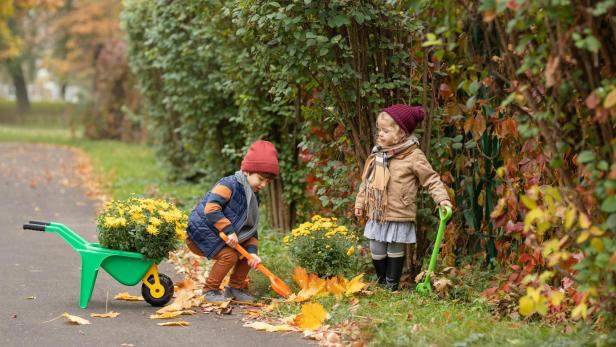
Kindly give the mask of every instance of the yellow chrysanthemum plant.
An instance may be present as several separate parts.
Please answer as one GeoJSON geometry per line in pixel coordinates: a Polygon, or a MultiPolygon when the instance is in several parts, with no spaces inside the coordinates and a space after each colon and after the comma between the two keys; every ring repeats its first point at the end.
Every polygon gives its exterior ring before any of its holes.
{"type": "Polygon", "coordinates": [[[359,248],[359,237],[345,226],[340,224],[336,217],[327,218],[316,215],[307,222],[301,224],[291,231],[291,233],[283,238],[283,242],[288,245],[290,255],[303,268],[322,277],[342,275],[351,276],[361,272],[363,264],[360,256],[356,250],[359,248]]]}
{"type": "Polygon", "coordinates": [[[174,205],[163,200],[157,199],[131,198],[127,200],[115,200],[107,203],[97,219],[98,238],[101,246],[106,248],[143,253],[146,258],[158,262],[167,257],[169,252],[175,251],[186,237],[186,232],[188,216],[174,205]]]}

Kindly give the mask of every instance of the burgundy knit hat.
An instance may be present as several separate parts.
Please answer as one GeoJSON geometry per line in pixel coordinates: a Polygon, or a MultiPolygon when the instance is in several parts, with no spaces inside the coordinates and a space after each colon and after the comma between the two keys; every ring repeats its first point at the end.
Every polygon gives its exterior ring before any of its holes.
{"type": "Polygon", "coordinates": [[[270,142],[262,140],[258,140],[251,145],[241,164],[241,170],[246,172],[269,173],[278,176],[279,172],[279,166],[277,152],[273,144],[270,142]]]}
{"type": "Polygon", "coordinates": [[[383,112],[385,112],[390,115],[403,130],[408,134],[412,133],[420,122],[424,119],[425,113],[422,106],[411,106],[403,104],[396,104],[380,110],[383,112]]]}

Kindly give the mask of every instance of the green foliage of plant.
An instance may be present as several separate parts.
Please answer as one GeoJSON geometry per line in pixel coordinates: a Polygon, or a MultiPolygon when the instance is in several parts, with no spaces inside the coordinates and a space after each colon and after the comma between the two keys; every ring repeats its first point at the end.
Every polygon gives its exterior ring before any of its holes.
{"type": "Polygon", "coordinates": [[[310,221],[301,224],[296,228],[292,230],[291,234],[284,237],[283,241],[289,245],[289,254],[301,267],[322,277],[342,275],[347,276],[354,276],[361,272],[364,265],[361,258],[356,250],[358,237],[351,232],[344,226],[339,224],[336,218],[324,218],[316,214],[310,221]]]}
{"type": "Polygon", "coordinates": [[[186,214],[179,210],[174,205],[161,200],[138,198],[132,198],[127,200],[115,200],[108,203],[97,218],[97,227],[99,241],[102,247],[113,249],[143,253],[146,258],[159,262],[167,257],[168,253],[176,250],[185,237],[188,218],[186,214]]]}

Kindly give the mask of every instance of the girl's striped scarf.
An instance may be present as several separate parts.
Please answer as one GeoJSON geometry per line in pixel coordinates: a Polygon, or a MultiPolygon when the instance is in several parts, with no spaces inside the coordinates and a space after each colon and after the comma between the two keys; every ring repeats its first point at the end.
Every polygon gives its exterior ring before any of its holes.
{"type": "Polygon", "coordinates": [[[361,178],[364,183],[364,190],[366,199],[366,203],[364,208],[366,212],[371,210],[372,212],[369,218],[380,223],[384,222],[387,199],[387,187],[390,176],[390,172],[388,167],[389,159],[399,154],[404,152],[413,146],[417,146],[419,140],[414,136],[410,136],[405,141],[393,146],[376,146],[372,149],[371,153],[366,162],[365,168],[361,178]]]}

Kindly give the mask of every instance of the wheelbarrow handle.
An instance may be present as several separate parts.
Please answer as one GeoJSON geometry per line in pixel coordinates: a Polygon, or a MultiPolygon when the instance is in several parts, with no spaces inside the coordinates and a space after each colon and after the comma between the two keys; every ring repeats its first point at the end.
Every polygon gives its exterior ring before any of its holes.
{"type": "Polygon", "coordinates": [[[39,225],[46,225],[44,226],[51,224],[51,222],[47,222],[32,220],[31,219],[28,223],[28,224],[39,225]]]}
{"type": "Polygon", "coordinates": [[[24,230],[32,230],[41,231],[45,231],[45,225],[37,224],[24,224],[23,227],[24,230]]]}

